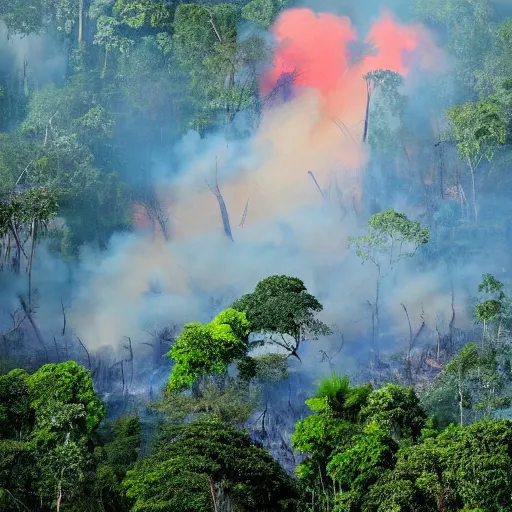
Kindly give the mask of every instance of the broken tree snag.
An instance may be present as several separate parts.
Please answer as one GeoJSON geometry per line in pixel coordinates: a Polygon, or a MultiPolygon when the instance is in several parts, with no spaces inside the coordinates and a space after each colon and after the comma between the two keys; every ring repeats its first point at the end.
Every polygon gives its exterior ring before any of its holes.
{"type": "Polygon", "coordinates": [[[243,227],[245,224],[247,216],[248,209],[249,203],[249,199],[248,197],[245,207],[241,221],[239,225],[239,227],[243,227]]]}
{"type": "Polygon", "coordinates": [[[224,231],[226,235],[230,240],[234,242],[232,234],[231,229],[228,212],[223,198],[219,188],[218,181],[218,171],[217,160],[216,158],[215,177],[215,185],[213,189],[208,183],[208,186],[212,192],[216,197],[219,205],[224,231]]]}
{"type": "Polygon", "coordinates": [[[366,104],[364,124],[364,129],[363,133],[362,142],[365,143],[367,139],[368,132],[369,118],[370,105],[372,89],[371,91],[371,83],[369,77],[365,76],[366,88],[366,104]]]}
{"type": "Polygon", "coordinates": [[[308,171],[309,176],[310,175],[314,182],[316,186],[322,197],[323,198],[325,198],[324,192],[319,185],[319,184],[314,175],[312,171],[308,171]]]}

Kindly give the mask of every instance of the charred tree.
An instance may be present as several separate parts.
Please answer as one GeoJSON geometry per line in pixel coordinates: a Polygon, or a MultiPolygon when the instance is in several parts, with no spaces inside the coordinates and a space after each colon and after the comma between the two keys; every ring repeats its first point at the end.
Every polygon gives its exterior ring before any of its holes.
{"type": "Polygon", "coordinates": [[[218,169],[217,160],[216,158],[215,175],[215,183],[213,189],[208,183],[208,186],[217,199],[219,206],[225,235],[233,242],[234,242],[231,229],[229,217],[226,205],[225,203],[218,184],[218,169]]]}

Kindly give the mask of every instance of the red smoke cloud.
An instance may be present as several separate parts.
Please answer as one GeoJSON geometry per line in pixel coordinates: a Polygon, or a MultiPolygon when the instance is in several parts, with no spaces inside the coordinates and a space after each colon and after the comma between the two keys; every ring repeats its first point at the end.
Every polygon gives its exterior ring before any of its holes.
{"type": "Polygon", "coordinates": [[[425,66],[425,59],[416,52],[428,52],[435,47],[429,39],[425,29],[418,25],[403,25],[396,22],[387,14],[371,27],[364,42],[372,48],[369,54],[357,60],[352,57],[350,48],[358,39],[356,32],[349,18],[325,13],[317,14],[306,8],[287,10],[279,17],[272,29],[277,45],[273,66],[263,77],[261,83],[261,92],[264,97],[277,86],[283,74],[294,74],[293,87],[310,87],[316,89],[325,100],[329,114],[343,117],[345,121],[359,121],[350,114],[363,115],[366,98],[362,77],[369,71],[377,69],[387,69],[407,76],[413,62],[425,66]]]}

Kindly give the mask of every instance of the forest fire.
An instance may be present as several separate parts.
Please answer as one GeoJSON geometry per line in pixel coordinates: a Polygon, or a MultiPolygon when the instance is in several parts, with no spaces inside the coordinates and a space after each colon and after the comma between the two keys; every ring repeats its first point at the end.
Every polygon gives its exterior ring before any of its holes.
{"type": "MultiPolygon", "coordinates": [[[[431,66],[436,49],[423,27],[419,25],[402,25],[386,13],[371,28],[362,42],[349,18],[325,13],[316,14],[308,8],[285,10],[271,29],[278,43],[272,67],[260,77],[260,94],[263,98],[276,93],[276,89],[284,89],[285,104],[279,105],[274,102],[266,112],[249,146],[255,163],[243,166],[228,178],[222,175],[226,161],[219,152],[206,156],[197,156],[186,175],[201,173],[194,184],[177,182],[172,185],[178,199],[172,206],[173,225],[169,227],[176,238],[186,238],[221,227],[221,218],[215,197],[206,186],[198,188],[198,183],[210,179],[218,156],[220,189],[228,211],[236,223],[242,216],[246,225],[274,220],[283,214],[318,202],[318,189],[309,176],[312,171],[321,191],[333,187],[340,191],[340,198],[347,207],[358,209],[362,199],[362,171],[368,158],[368,147],[362,141],[368,95],[364,80],[365,73],[381,69],[407,76],[411,69],[431,66]],[[363,46],[359,58],[354,53],[354,45],[363,46]],[[246,206],[249,196],[251,200],[248,214],[246,206]]],[[[163,206],[167,212],[169,204],[163,206]]]]}
{"type": "Polygon", "coordinates": [[[273,67],[262,77],[260,86],[262,95],[268,94],[276,85],[283,74],[294,74],[293,85],[298,88],[308,87],[316,89],[325,101],[325,116],[341,118],[347,124],[360,123],[364,117],[366,98],[363,76],[370,71],[378,69],[390,70],[405,76],[411,67],[418,64],[416,49],[428,54],[433,47],[424,28],[418,25],[404,25],[395,21],[390,14],[386,14],[371,27],[364,41],[368,54],[357,58],[351,50],[351,43],[358,41],[358,36],[348,17],[339,17],[333,14],[323,13],[316,14],[312,10],[304,8],[285,11],[277,21],[272,30],[278,45],[274,58],[273,67]]]}

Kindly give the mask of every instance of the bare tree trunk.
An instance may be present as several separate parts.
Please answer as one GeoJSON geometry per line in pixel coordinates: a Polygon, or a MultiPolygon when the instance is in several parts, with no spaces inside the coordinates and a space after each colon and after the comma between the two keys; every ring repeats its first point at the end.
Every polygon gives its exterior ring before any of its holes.
{"type": "Polygon", "coordinates": [[[83,35],[84,13],[84,0],[78,0],[78,44],[79,48],[81,48],[83,43],[83,35]]]}
{"type": "Polygon", "coordinates": [[[28,263],[28,302],[29,309],[31,308],[32,296],[32,271],[33,261],[35,253],[35,249],[37,241],[37,221],[33,220],[31,229],[32,239],[31,249],[29,258],[28,263]]]}
{"type": "Polygon", "coordinates": [[[362,142],[365,143],[367,139],[369,123],[369,112],[370,108],[371,92],[371,85],[369,80],[366,80],[366,91],[367,89],[366,107],[365,111],[364,128],[362,142]]]}
{"type": "Polygon", "coordinates": [[[64,470],[62,468],[60,478],[58,482],[57,491],[57,495],[56,512],[60,512],[60,510],[62,499],[62,481],[64,470]]]}
{"type": "Polygon", "coordinates": [[[212,501],[213,509],[214,512],[218,512],[217,505],[216,495],[215,491],[215,487],[213,479],[210,475],[209,477],[209,484],[212,501]]]}
{"type": "Polygon", "coordinates": [[[474,214],[474,218],[475,222],[478,222],[478,209],[476,199],[475,173],[475,170],[469,157],[468,156],[467,160],[471,176],[472,196],[473,208],[474,214]]]}
{"type": "Polygon", "coordinates": [[[460,426],[463,427],[463,396],[461,380],[462,378],[459,370],[458,381],[458,390],[459,404],[460,422],[460,426]]]}
{"type": "Polygon", "coordinates": [[[87,355],[88,361],[89,370],[91,371],[92,368],[91,364],[91,360],[90,355],[88,350],[84,344],[78,336],[77,335],[77,339],[79,343],[87,355]]]}
{"type": "Polygon", "coordinates": [[[218,202],[221,213],[222,220],[225,234],[231,241],[234,241],[232,234],[229,218],[228,212],[218,184],[218,172],[217,161],[216,159],[215,180],[215,184],[214,188],[208,185],[210,189],[216,197],[218,202]]]}
{"type": "Polygon", "coordinates": [[[376,284],[376,296],[374,306],[374,319],[373,340],[374,356],[377,360],[379,356],[378,354],[379,348],[380,328],[379,307],[380,293],[381,271],[380,265],[377,265],[377,270],[378,272],[376,284]]]}

